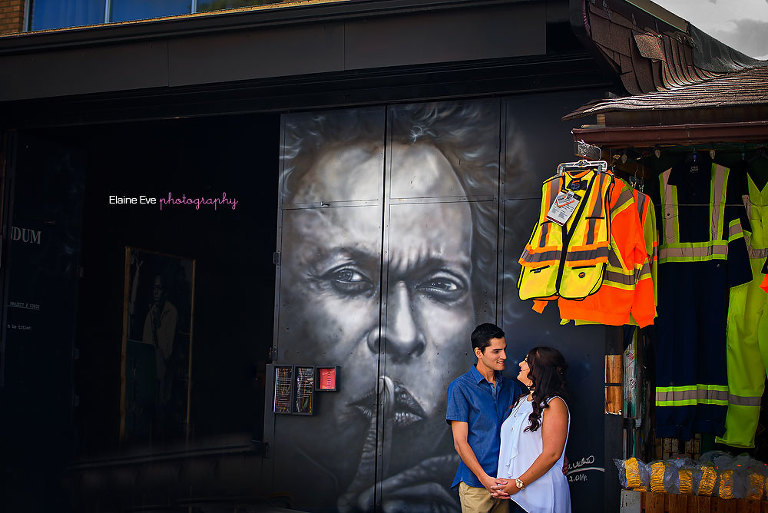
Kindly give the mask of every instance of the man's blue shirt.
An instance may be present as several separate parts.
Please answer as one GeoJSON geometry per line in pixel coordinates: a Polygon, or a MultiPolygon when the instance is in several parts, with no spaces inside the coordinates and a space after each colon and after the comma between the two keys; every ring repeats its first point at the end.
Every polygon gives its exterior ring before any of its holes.
{"type": "MultiPolygon", "coordinates": [[[[447,390],[447,401],[446,422],[459,421],[468,422],[468,442],[481,466],[489,476],[496,477],[500,444],[500,428],[510,405],[522,392],[520,385],[515,379],[504,378],[497,374],[497,389],[494,397],[493,387],[480,373],[474,365],[470,370],[450,383],[447,390]]],[[[455,487],[462,481],[473,487],[483,487],[479,480],[461,460],[456,475],[451,486],[455,487]]]]}

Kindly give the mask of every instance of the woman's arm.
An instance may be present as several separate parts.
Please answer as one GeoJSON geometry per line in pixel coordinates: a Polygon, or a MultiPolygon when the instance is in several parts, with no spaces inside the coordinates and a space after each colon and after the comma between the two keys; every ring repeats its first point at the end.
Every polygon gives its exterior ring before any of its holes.
{"type": "MultiPolygon", "coordinates": [[[[542,452],[525,472],[518,478],[527,486],[546,473],[558,460],[564,451],[568,429],[568,410],[564,401],[559,396],[550,400],[548,408],[544,408],[542,415],[542,422],[541,426],[543,447],[542,452]]],[[[519,492],[514,479],[510,479],[506,485],[493,488],[509,495],[519,492]]]]}

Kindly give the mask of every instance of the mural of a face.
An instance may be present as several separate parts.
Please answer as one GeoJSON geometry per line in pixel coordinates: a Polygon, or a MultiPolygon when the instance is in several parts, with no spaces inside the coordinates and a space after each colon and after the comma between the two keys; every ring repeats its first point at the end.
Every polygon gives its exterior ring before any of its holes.
{"type": "MultiPolygon", "coordinates": [[[[291,295],[302,304],[305,317],[301,320],[312,334],[311,343],[323,348],[327,359],[342,366],[344,374],[344,387],[335,406],[337,417],[366,414],[365,397],[376,390],[360,389],[370,381],[370,376],[354,373],[360,362],[376,360],[380,343],[384,343],[387,357],[385,373],[395,385],[396,396],[395,415],[397,425],[403,425],[444,413],[438,410],[446,391],[438,375],[456,372],[457,356],[466,344],[467,333],[473,328],[474,314],[470,295],[471,265],[471,212],[466,202],[401,205],[392,208],[389,225],[387,316],[384,330],[379,331],[381,288],[381,210],[375,208],[354,212],[341,208],[306,211],[295,218],[289,236],[299,242],[283,264],[292,286],[291,295]]],[[[382,194],[375,183],[350,178],[348,170],[357,169],[364,177],[381,172],[379,159],[359,146],[328,152],[303,179],[300,202],[321,201],[327,188],[351,198],[370,198],[382,194]]],[[[425,145],[393,148],[403,152],[403,166],[392,171],[392,185],[395,189],[411,178],[413,169],[419,169],[419,182],[410,186],[425,197],[441,196],[460,186],[447,160],[435,148],[425,145]]]]}
{"type": "MultiPolygon", "coordinates": [[[[388,141],[373,137],[344,142],[328,141],[301,163],[286,185],[282,219],[278,361],[286,363],[340,366],[340,384],[338,392],[318,394],[316,415],[308,419],[279,419],[275,437],[287,441],[312,471],[325,475],[335,491],[334,498],[315,495],[307,504],[337,506],[340,512],[367,511],[372,507],[375,488],[383,511],[456,511],[459,505],[448,489],[458,461],[444,416],[446,387],[452,379],[467,371],[472,362],[469,336],[477,321],[477,296],[486,292],[487,286],[478,287],[474,236],[477,228],[464,183],[448,156],[428,137],[413,141],[388,141]]],[[[495,171],[491,165],[485,180],[492,183],[495,171]]]]}

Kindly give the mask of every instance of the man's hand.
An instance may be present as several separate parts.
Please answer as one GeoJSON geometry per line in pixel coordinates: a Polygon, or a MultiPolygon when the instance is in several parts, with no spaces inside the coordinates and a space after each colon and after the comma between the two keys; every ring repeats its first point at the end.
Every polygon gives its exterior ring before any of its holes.
{"type": "Polygon", "coordinates": [[[489,476],[486,473],[484,476],[479,478],[481,483],[491,494],[494,492],[493,487],[498,484],[497,479],[489,476]]]}
{"type": "Polygon", "coordinates": [[[564,475],[567,475],[568,471],[569,461],[566,455],[563,455],[563,464],[562,471],[564,475]]]}
{"type": "Polygon", "coordinates": [[[493,486],[491,490],[491,494],[494,498],[503,499],[509,499],[511,495],[519,491],[517,488],[514,480],[496,479],[497,484],[493,486]]]}

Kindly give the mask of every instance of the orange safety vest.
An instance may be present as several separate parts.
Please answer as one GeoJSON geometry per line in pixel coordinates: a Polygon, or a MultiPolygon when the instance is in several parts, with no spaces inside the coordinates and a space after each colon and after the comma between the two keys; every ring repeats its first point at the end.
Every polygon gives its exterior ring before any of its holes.
{"type": "MultiPolygon", "coordinates": [[[[631,315],[641,328],[653,324],[655,316],[655,296],[649,256],[640,218],[640,214],[647,214],[647,197],[636,195],[634,189],[618,179],[617,184],[610,193],[609,208],[611,223],[611,246],[605,273],[601,288],[594,294],[582,300],[567,300],[559,297],[558,302],[561,318],[565,321],[573,319],[579,321],[618,326],[629,324],[631,315]]],[[[537,310],[547,305],[537,305],[537,310]]]]}
{"type": "Polygon", "coordinates": [[[600,288],[609,253],[610,221],[607,211],[609,195],[613,182],[613,174],[593,168],[584,170],[564,172],[545,181],[542,187],[542,199],[539,219],[519,260],[522,268],[518,281],[519,299],[551,299],[559,296],[570,299],[584,298],[594,293],[600,288]],[[577,207],[562,227],[546,217],[559,193],[570,189],[580,198],[577,207]]]}

